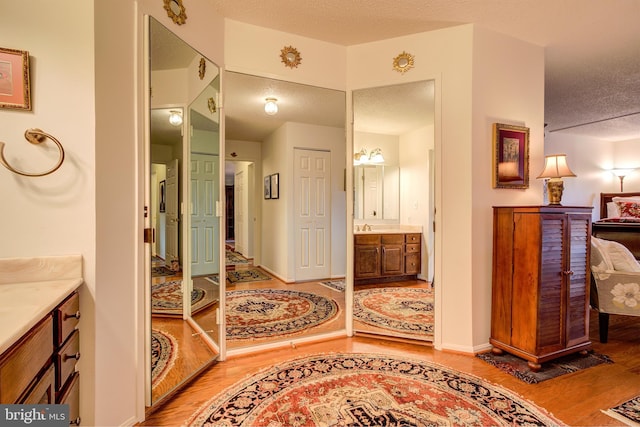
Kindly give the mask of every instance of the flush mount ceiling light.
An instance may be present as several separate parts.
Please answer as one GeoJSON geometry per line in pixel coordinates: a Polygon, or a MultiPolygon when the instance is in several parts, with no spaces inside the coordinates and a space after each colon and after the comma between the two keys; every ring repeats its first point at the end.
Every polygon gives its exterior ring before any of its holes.
{"type": "Polygon", "coordinates": [[[182,113],[179,111],[175,110],[171,110],[169,113],[169,123],[174,126],[180,126],[183,122],[182,113]]]}
{"type": "Polygon", "coordinates": [[[277,99],[275,98],[266,98],[265,100],[265,104],[264,109],[266,114],[271,115],[275,115],[278,111],[277,99]]]}

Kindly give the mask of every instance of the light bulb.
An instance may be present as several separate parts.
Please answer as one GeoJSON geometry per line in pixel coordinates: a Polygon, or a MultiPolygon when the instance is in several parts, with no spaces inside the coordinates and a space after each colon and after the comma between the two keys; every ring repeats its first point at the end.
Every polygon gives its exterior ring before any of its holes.
{"type": "Polygon", "coordinates": [[[169,121],[171,125],[175,126],[179,126],[183,123],[183,119],[181,114],[179,111],[171,110],[169,116],[169,121]]]}
{"type": "Polygon", "coordinates": [[[275,98],[266,98],[266,102],[264,108],[266,114],[270,115],[274,115],[278,112],[277,99],[275,98]]]}

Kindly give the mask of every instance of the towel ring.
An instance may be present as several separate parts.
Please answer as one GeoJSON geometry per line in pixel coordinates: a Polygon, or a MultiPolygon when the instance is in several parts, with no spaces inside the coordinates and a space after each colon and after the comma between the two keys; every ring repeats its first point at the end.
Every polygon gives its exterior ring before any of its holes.
{"type": "Polygon", "coordinates": [[[64,149],[61,143],[53,136],[39,129],[27,129],[24,134],[25,139],[32,144],[40,144],[48,138],[56,144],[60,153],[60,158],[53,168],[47,171],[39,173],[32,173],[21,171],[9,165],[4,155],[4,149],[5,143],[0,140],[0,163],[12,172],[22,176],[31,177],[38,177],[48,175],[59,169],[63,162],[65,157],[64,149]]]}

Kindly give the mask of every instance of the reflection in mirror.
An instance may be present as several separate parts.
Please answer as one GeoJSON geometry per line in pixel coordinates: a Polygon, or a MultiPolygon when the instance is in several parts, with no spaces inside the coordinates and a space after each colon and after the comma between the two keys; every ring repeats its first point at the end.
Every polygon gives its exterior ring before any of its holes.
{"type": "Polygon", "coordinates": [[[225,75],[225,175],[227,224],[225,232],[227,248],[226,259],[226,344],[229,352],[240,351],[244,348],[284,341],[291,342],[321,335],[345,333],[345,304],[344,277],[346,269],[346,194],[344,186],[345,154],[345,92],[231,72],[225,75]],[[280,109],[275,115],[268,115],[263,108],[266,98],[277,98],[280,109]]]}
{"type": "Polygon", "coordinates": [[[354,196],[354,295],[353,302],[354,330],[359,334],[382,336],[432,342],[434,325],[432,274],[433,267],[434,170],[433,166],[435,133],[434,128],[434,81],[424,81],[398,85],[357,90],[353,92],[354,196]],[[374,163],[371,152],[384,155],[374,163]]]}
{"type": "Polygon", "coordinates": [[[189,189],[193,189],[192,180],[217,189],[215,167],[201,175],[193,177],[193,165],[184,167],[195,160],[194,147],[210,156],[216,164],[219,144],[218,115],[209,113],[205,96],[217,96],[218,80],[217,68],[210,62],[210,81],[201,81],[198,76],[199,54],[154,19],[149,17],[150,75],[150,161],[150,223],[153,238],[149,263],[151,270],[151,349],[150,400],[153,405],[217,358],[216,344],[202,338],[200,331],[191,320],[191,316],[207,310],[217,302],[219,288],[210,282],[202,283],[193,273],[215,274],[219,272],[219,263],[212,263],[208,270],[198,270],[199,265],[192,260],[203,252],[199,246],[195,249],[189,246],[203,244],[201,235],[206,235],[210,257],[217,260],[215,225],[199,223],[208,220],[216,196],[215,192],[208,193],[204,199],[195,199],[189,189]],[[182,206],[191,206],[193,211],[204,212],[201,216],[187,215],[182,206]],[[210,230],[194,236],[191,227],[210,230]]]}

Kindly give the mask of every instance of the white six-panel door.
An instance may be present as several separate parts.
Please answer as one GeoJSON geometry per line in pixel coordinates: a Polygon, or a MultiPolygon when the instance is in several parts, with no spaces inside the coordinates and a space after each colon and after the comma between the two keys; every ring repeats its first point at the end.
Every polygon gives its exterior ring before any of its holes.
{"type": "Polygon", "coordinates": [[[331,185],[330,152],[299,149],[294,149],[294,195],[293,199],[295,204],[295,248],[296,252],[295,269],[296,281],[325,279],[330,277],[331,217],[330,195],[331,185]]]}
{"type": "Polygon", "coordinates": [[[215,208],[215,203],[218,198],[217,176],[219,159],[217,155],[201,154],[192,153],[191,158],[191,195],[190,199],[191,207],[191,275],[196,276],[213,274],[219,272],[219,258],[218,251],[219,229],[215,208]]]}

